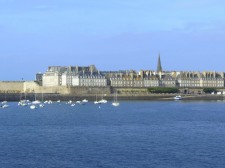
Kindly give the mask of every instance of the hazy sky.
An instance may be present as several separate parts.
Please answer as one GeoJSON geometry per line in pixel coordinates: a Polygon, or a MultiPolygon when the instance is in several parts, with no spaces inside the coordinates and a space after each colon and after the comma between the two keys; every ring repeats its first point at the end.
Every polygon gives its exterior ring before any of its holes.
{"type": "Polygon", "coordinates": [[[23,78],[26,80],[33,80],[36,72],[45,72],[48,66],[53,65],[67,66],[72,65],[85,65],[95,64],[99,70],[118,70],[131,69],[138,70],[142,69],[147,70],[155,70],[157,65],[157,59],[159,52],[161,56],[162,66],[164,70],[189,70],[202,71],[207,70],[214,71],[225,71],[225,0],[160,0],[0,0],[0,80],[19,80],[23,78]]]}

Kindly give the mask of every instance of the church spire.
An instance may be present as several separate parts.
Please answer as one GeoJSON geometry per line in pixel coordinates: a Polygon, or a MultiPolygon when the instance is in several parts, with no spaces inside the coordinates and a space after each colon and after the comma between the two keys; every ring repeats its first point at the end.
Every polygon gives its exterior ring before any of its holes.
{"type": "Polygon", "coordinates": [[[157,71],[158,72],[162,72],[162,68],[161,64],[160,53],[158,57],[157,71]]]}

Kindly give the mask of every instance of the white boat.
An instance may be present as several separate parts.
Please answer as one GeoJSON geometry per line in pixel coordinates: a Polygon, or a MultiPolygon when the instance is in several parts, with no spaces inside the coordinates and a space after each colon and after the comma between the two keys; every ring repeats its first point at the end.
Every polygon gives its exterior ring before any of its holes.
{"type": "Polygon", "coordinates": [[[10,106],[6,104],[5,104],[1,106],[3,107],[1,108],[8,108],[10,106]]]}
{"type": "Polygon", "coordinates": [[[58,100],[57,103],[60,103],[61,101],[62,100],[58,100]]]}
{"type": "Polygon", "coordinates": [[[38,100],[36,100],[31,103],[33,104],[38,104],[42,103],[38,100]]]}
{"type": "Polygon", "coordinates": [[[35,94],[35,100],[31,102],[33,103],[31,104],[39,104],[42,103],[38,100],[36,100],[36,92],[35,94]]]}
{"type": "Polygon", "coordinates": [[[94,101],[94,104],[102,104],[98,101],[94,101]]]}
{"type": "Polygon", "coordinates": [[[30,108],[31,109],[35,109],[38,108],[34,105],[31,105],[30,108]]]}
{"type": "Polygon", "coordinates": [[[18,102],[18,106],[27,106],[28,105],[27,100],[21,100],[18,102]]]}
{"type": "Polygon", "coordinates": [[[99,104],[100,103],[104,104],[107,103],[107,100],[103,98],[104,95],[102,95],[102,98],[103,99],[99,100],[99,104]]]}
{"type": "Polygon", "coordinates": [[[18,106],[26,106],[27,104],[26,103],[18,102],[18,106]]]}
{"type": "Polygon", "coordinates": [[[83,99],[82,101],[83,103],[87,103],[89,101],[87,99],[83,99]]]}
{"type": "Polygon", "coordinates": [[[77,104],[81,104],[81,101],[76,101],[77,104]]]}
{"type": "Polygon", "coordinates": [[[3,101],[2,104],[6,104],[7,102],[8,101],[3,101]]]}
{"type": "Polygon", "coordinates": [[[102,104],[107,103],[107,100],[103,99],[102,99],[98,102],[100,103],[104,103],[102,104]]]}
{"type": "Polygon", "coordinates": [[[68,104],[72,104],[72,100],[70,100],[66,103],[68,104]]]}
{"type": "Polygon", "coordinates": [[[100,103],[97,99],[97,94],[96,96],[96,101],[95,99],[94,104],[100,104],[100,103]]]}
{"type": "Polygon", "coordinates": [[[174,100],[181,100],[183,98],[179,95],[177,96],[176,97],[175,95],[174,100]]]}
{"type": "Polygon", "coordinates": [[[70,105],[73,107],[76,105],[74,103],[70,105]]]}
{"type": "Polygon", "coordinates": [[[115,92],[114,95],[114,102],[113,100],[112,105],[116,107],[120,105],[120,104],[117,99],[117,92],[115,92]]]}
{"type": "Polygon", "coordinates": [[[43,108],[44,106],[45,105],[41,103],[39,106],[39,107],[43,108]]]}
{"type": "Polygon", "coordinates": [[[113,102],[112,105],[115,106],[115,107],[120,105],[120,103],[118,102],[113,102]]]}

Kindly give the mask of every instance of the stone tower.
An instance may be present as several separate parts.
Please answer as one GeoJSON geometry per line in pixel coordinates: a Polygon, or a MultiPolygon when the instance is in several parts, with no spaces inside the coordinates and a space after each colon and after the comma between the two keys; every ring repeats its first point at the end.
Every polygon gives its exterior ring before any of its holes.
{"type": "Polygon", "coordinates": [[[162,72],[161,60],[160,59],[160,53],[158,57],[157,69],[157,73],[162,72]]]}

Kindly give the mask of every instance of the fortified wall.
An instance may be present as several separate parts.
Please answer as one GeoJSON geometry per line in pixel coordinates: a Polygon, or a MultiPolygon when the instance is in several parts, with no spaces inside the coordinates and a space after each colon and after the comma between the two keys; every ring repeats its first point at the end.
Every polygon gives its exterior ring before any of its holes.
{"type": "Polygon", "coordinates": [[[107,86],[109,87],[71,87],[67,89],[69,89],[69,93],[75,95],[88,95],[95,94],[93,95],[100,94],[111,94],[111,87],[107,86]]]}
{"type": "Polygon", "coordinates": [[[34,81],[1,81],[0,84],[0,93],[54,93],[65,94],[69,94],[69,89],[65,87],[59,87],[61,86],[53,87],[43,87],[39,85],[39,84],[34,81]]]}
{"type": "MultiPolygon", "coordinates": [[[[37,82],[33,81],[0,81],[0,93],[11,93],[15,94],[28,93],[26,94],[33,93],[41,93],[69,95],[84,95],[109,94],[114,93],[116,89],[118,93],[127,95],[128,94],[147,95],[149,94],[147,90],[147,88],[137,88],[119,87],[121,88],[108,86],[106,87],[94,87],[76,86],[78,87],[72,86],[74,87],[68,86],[53,86],[49,87],[45,86],[40,86],[37,82]]],[[[203,88],[179,88],[181,94],[203,94],[203,88]]],[[[218,88],[216,89],[220,92],[225,92],[225,88],[218,88]]]]}
{"type": "Polygon", "coordinates": [[[61,86],[57,86],[47,87],[41,86],[37,83],[34,81],[1,81],[0,84],[0,93],[28,93],[26,94],[33,93],[41,93],[60,94],[71,94],[75,95],[94,94],[110,94],[111,92],[111,88],[109,87],[77,87],[61,86]]]}
{"type": "Polygon", "coordinates": [[[24,91],[24,83],[26,82],[22,81],[0,81],[0,93],[20,93],[24,91]]]}

